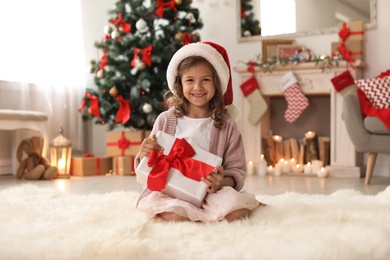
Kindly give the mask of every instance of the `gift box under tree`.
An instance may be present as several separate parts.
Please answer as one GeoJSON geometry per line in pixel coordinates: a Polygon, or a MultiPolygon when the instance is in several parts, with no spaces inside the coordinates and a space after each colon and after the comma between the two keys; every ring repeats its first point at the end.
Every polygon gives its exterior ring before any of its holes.
{"type": "Polygon", "coordinates": [[[135,175],[133,168],[135,156],[116,156],[112,158],[113,172],[113,174],[118,175],[135,175]]]}
{"type": "Polygon", "coordinates": [[[75,157],[71,158],[71,160],[70,175],[77,176],[91,176],[105,174],[109,172],[112,168],[112,157],[107,156],[103,157],[93,156],[95,155],[90,154],[86,154],[82,157],[75,157]]]}
{"type": "Polygon", "coordinates": [[[107,141],[106,152],[107,156],[129,156],[127,155],[135,156],[139,151],[140,146],[145,136],[145,131],[140,130],[138,131],[110,131],[106,133],[107,141]]]}
{"type": "Polygon", "coordinates": [[[164,147],[163,152],[152,150],[150,156],[142,159],[136,170],[137,181],[142,184],[147,185],[150,190],[156,191],[160,191],[173,197],[181,199],[199,207],[201,206],[206,195],[206,190],[207,186],[201,179],[209,174],[218,166],[222,164],[222,158],[196,147],[192,147],[185,139],[179,139],[160,131],[156,134],[157,142],[164,147]]]}

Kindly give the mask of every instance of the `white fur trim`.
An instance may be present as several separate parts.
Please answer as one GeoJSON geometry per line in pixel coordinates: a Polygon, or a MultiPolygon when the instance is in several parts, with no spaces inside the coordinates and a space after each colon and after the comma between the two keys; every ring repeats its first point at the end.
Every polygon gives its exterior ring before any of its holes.
{"type": "Polygon", "coordinates": [[[279,83],[279,89],[283,92],[289,88],[289,87],[298,82],[295,76],[292,71],[290,71],[288,72],[280,78],[279,83]]]}
{"type": "Polygon", "coordinates": [[[217,72],[221,83],[222,95],[226,92],[229,81],[230,75],[229,69],[223,57],[215,48],[210,45],[206,43],[197,42],[186,45],[179,49],[172,57],[167,69],[167,78],[168,86],[172,92],[174,84],[178,73],[177,69],[182,60],[188,57],[193,56],[200,56],[204,58],[210,62],[217,72]]]}
{"type": "Polygon", "coordinates": [[[227,109],[227,113],[237,122],[240,117],[241,113],[241,111],[239,107],[235,104],[232,104],[224,107],[227,109]]]}

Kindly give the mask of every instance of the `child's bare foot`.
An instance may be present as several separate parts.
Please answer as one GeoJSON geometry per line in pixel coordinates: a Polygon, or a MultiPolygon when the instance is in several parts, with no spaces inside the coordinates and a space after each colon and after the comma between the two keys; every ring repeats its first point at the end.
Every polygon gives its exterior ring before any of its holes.
{"type": "Polygon", "coordinates": [[[183,217],[173,212],[164,212],[157,215],[157,216],[163,220],[168,221],[175,221],[180,222],[185,221],[189,221],[189,219],[185,217],[183,217]]]}

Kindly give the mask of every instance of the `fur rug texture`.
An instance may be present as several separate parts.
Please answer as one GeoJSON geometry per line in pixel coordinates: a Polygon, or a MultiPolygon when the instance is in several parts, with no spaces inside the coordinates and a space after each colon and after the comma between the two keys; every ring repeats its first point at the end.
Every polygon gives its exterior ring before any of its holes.
{"type": "Polygon", "coordinates": [[[376,195],[366,195],[353,190],[340,190],[330,195],[311,195],[288,192],[275,196],[257,195],[257,199],[270,205],[266,207],[254,210],[248,219],[228,223],[224,221],[210,224],[194,223],[169,223],[158,220],[148,220],[143,213],[137,211],[133,206],[138,193],[131,191],[114,192],[103,194],[75,195],[66,195],[53,188],[40,188],[31,184],[22,185],[0,191],[0,259],[390,259],[390,187],[376,195]]]}

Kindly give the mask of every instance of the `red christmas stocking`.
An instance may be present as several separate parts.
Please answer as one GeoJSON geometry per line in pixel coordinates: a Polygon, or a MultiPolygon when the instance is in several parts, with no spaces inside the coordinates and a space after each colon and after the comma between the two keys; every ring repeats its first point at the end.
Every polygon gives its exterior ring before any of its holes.
{"type": "Polygon", "coordinates": [[[343,96],[348,92],[351,91],[356,91],[357,89],[357,85],[356,87],[355,82],[352,76],[348,70],[346,70],[346,71],[338,75],[331,79],[331,81],[333,85],[335,90],[343,96]]]}
{"type": "Polygon", "coordinates": [[[297,80],[291,71],[285,74],[279,81],[279,87],[283,94],[288,104],[287,109],[284,115],[286,122],[292,123],[302,114],[309,104],[308,100],[301,90],[298,84],[297,80]]]}
{"type": "Polygon", "coordinates": [[[261,117],[267,109],[267,105],[266,102],[262,96],[260,92],[259,86],[255,76],[252,76],[240,86],[244,96],[246,97],[250,104],[251,108],[251,110],[248,116],[248,120],[251,124],[256,125],[260,119],[261,117]]]}

